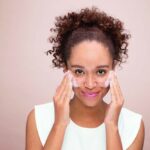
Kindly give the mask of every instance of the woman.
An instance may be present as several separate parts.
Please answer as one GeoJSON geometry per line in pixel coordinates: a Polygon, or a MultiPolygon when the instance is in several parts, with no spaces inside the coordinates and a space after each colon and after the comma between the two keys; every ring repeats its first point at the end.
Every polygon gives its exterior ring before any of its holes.
{"type": "Polygon", "coordinates": [[[26,150],[106,150],[142,150],[144,139],[144,124],[142,120],[142,116],[123,107],[124,99],[115,73],[114,72],[116,65],[121,64],[127,56],[127,50],[129,35],[130,34],[124,33],[123,25],[121,21],[110,16],[105,13],[100,11],[96,8],[89,9],[87,8],[78,12],[72,12],[56,18],[55,28],[50,29],[57,34],[50,38],[50,42],[54,44],[53,49],[46,52],[54,55],[53,63],[55,67],[62,68],[66,72],[62,81],[57,89],[52,102],[40,105],[36,105],[34,109],[28,115],[26,131],[26,150]],[[111,95],[111,102],[108,104],[103,101],[103,97],[107,94],[110,89],[111,95]]]}

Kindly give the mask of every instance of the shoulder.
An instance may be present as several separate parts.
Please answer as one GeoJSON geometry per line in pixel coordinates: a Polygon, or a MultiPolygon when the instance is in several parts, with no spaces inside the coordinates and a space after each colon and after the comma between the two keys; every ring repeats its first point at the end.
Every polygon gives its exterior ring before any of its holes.
{"type": "Polygon", "coordinates": [[[27,117],[27,121],[26,124],[27,130],[29,127],[33,127],[35,124],[35,113],[33,108],[29,113],[27,117]]]}
{"type": "Polygon", "coordinates": [[[51,102],[43,103],[44,104],[39,104],[34,106],[35,119],[36,123],[38,129],[40,129],[40,127],[45,128],[47,128],[48,124],[52,124],[54,120],[54,111],[55,113],[54,108],[54,104],[52,100],[51,102]]]}
{"type": "Polygon", "coordinates": [[[53,125],[55,117],[54,104],[52,100],[51,102],[40,104],[34,106],[35,122],[38,134],[42,143],[43,146],[49,133],[53,125]]]}
{"type": "Polygon", "coordinates": [[[126,134],[127,132],[127,131],[134,134],[132,134],[132,135],[137,133],[139,128],[140,128],[142,117],[142,115],[138,113],[128,109],[124,107],[123,107],[120,114],[119,119],[119,125],[123,132],[124,131],[126,134]]]}
{"type": "Polygon", "coordinates": [[[45,119],[45,120],[50,121],[49,119],[51,119],[51,121],[54,117],[54,105],[52,100],[51,102],[40,104],[34,106],[35,114],[35,118],[36,122],[41,121],[45,119]]]}
{"type": "Polygon", "coordinates": [[[128,150],[141,149],[139,150],[143,149],[144,142],[145,132],[144,122],[142,119],[141,122],[140,127],[136,136],[136,137],[132,143],[128,148],[128,150]]]}
{"type": "Polygon", "coordinates": [[[142,115],[138,113],[128,109],[124,107],[123,107],[120,114],[119,119],[119,130],[123,144],[123,147],[127,148],[128,147],[131,145],[136,138],[138,134],[140,131],[140,129],[142,125],[142,115]]]}
{"type": "Polygon", "coordinates": [[[41,149],[42,145],[39,137],[38,134],[35,121],[35,112],[33,108],[29,113],[27,117],[26,128],[26,149],[32,149],[33,147],[37,149],[37,150],[40,149],[41,149]]]}
{"type": "Polygon", "coordinates": [[[54,107],[53,109],[53,102],[49,102],[47,103],[35,105],[33,109],[31,110],[27,116],[27,125],[30,125],[31,126],[37,123],[37,119],[38,120],[43,118],[44,119],[43,117],[49,117],[50,112],[53,111],[54,107]]]}
{"type": "Polygon", "coordinates": [[[128,109],[124,107],[123,107],[121,111],[120,118],[122,120],[127,123],[131,124],[130,120],[131,121],[132,119],[132,124],[136,123],[140,121],[141,121],[142,115],[138,113],[128,109]]]}
{"type": "Polygon", "coordinates": [[[50,107],[51,109],[53,106],[53,101],[50,101],[50,102],[39,104],[38,104],[34,106],[35,110],[39,109],[45,111],[48,109],[48,111],[50,107]]]}

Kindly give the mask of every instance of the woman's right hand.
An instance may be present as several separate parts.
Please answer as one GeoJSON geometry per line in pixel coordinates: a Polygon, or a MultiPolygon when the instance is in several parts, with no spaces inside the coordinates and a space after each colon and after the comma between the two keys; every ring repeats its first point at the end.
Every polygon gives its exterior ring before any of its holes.
{"type": "Polygon", "coordinates": [[[71,98],[72,90],[72,86],[71,81],[69,77],[69,72],[67,72],[64,77],[62,81],[61,82],[61,83],[56,90],[56,92],[53,98],[55,111],[55,118],[54,125],[58,126],[56,125],[62,125],[66,127],[68,124],[70,120],[70,107],[69,103],[71,98]]]}

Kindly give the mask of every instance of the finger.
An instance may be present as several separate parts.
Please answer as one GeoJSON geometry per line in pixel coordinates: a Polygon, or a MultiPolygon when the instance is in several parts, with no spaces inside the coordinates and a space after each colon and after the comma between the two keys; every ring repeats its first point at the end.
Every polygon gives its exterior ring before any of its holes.
{"type": "Polygon", "coordinates": [[[120,88],[119,83],[117,79],[117,77],[114,73],[112,79],[112,85],[113,85],[116,98],[115,100],[121,104],[123,102],[123,98],[122,93],[120,88]]]}
{"type": "Polygon", "coordinates": [[[68,88],[67,86],[67,91],[66,96],[64,100],[64,101],[68,103],[70,101],[72,92],[73,92],[72,87],[72,85],[70,81],[68,88]]]}
{"type": "Polygon", "coordinates": [[[117,84],[115,80],[115,74],[113,72],[112,77],[112,85],[114,88],[115,93],[116,97],[116,100],[118,100],[120,96],[118,91],[117,84]]]}
{"type": "Polygon", "coordinates": [[[112,81],[110,82],[110,86],[111,98],[112,102],[115,102],[115,98],[116,99],[114,87],[112,81]]]}
{"type": "Polygon", "coordinates": [[[55,97],[57,97],[57,99],[59,99],[67,83],[67,76],[65,75],[62,81],[61,82],[61,83],[56,90],[55,97]]]}
{"type": "Polygon", "coordinates": [[[60,93],[60,102],[64,101],[66,98],[67,97],[70,86],[70,81],[68,77],[67,78],[66,84],[62,91],[62,93],[60,93]]]}
{"type": "Polygon", "coordinates": [[[118,91],[120,96],[122,96],[122,93],[119,82],[116,75],[114,75],[114,82],[116,87],[118,91]]]}
{"type": "Polygon", "coordinates": [[[113,71],[111,74],[111,89],[113,96],[113,101],[116,102],[120,99],[120,96],[118,92],[118,88],[117,90],[115,79],[114,81],[115,75],[113,71]]]}
{"type": "Polygon", "coordinates": [[[66,83],[66,77],[67,79],[66,75],[67,77],[66,73],[63,77],[63,78],[59,84],[59,85],[56,90],[57,91],[59,91],[62,86],[64,83],[65,81],[66,83]]]}

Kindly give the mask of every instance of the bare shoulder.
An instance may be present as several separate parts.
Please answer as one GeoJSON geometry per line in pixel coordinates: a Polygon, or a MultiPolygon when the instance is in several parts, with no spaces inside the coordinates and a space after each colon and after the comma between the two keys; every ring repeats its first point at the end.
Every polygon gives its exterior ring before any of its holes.
{"type": "Polygon", "coordinates": [[[145,131],[144,122],[142,119],[141,122],[140,128],[136,137],[134,141],[130,147],[129,146],[128,150],[142,150],[143,148],[144,143],[145,131]]]}
{"type": "Polygon", "coordinates": [[[26,128],[26,150],[36,150],[34,149],[38,150],[42,150],[42,145],[37,131],[35,119],[35,112],[33,108],[28,115],[27,117],[26,128]]]}
{"type": "Polygon", "coordinates": [[[34,124],[35,122],[35,113],[34,115],[35,111],[33,108],[29,113],[27,117],[27,127],[30,126],[28,127],[32,126],[36,125],[34,124]]]}

